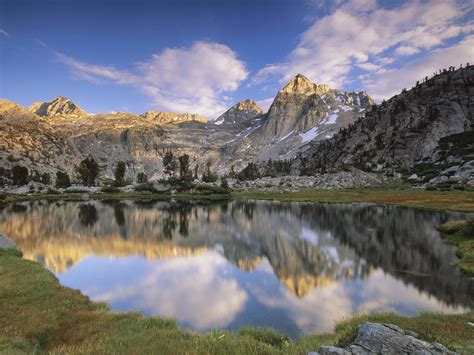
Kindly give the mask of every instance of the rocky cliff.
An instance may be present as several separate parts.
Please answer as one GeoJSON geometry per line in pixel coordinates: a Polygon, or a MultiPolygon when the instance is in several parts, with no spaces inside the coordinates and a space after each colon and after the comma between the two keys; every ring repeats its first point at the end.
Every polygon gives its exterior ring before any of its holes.
{"type": "Polygon", "coordinates": [[[364,92],[355,93],[343,92],[331,89],[326,84],[318,85],[313,83],[303,75],[299,74],[294,78],[284,88],[279,91],[268,112],[267,119],[263,128],[263,136],[270,139],[284,137],[291,133],[302,133],[306,132],[322,123],[329,124],[335,124],[341,113],[354,110],[363,111],[375,102],[364,92]]]}
{"type": "Polygon", "coordinates": [[[365,170],[401,173],[408,175],[415,173],[412,179],[430,180],[436,172],[448,170],[447,176],[457,176],[461,178],[472,179],[473,167],[469,168],[474,156],[474,65],[460,69],[445,70],[430,79],[426,79],[409,90],[405,90],[380,105],[374,106],[366,112],[365,116],[346,128],[330,139],[319,143],[314,143],[303,155],[303,161],[312,165],[314,170],[331,168],[338,169],[348,166],[356,166],[365,170]]]}

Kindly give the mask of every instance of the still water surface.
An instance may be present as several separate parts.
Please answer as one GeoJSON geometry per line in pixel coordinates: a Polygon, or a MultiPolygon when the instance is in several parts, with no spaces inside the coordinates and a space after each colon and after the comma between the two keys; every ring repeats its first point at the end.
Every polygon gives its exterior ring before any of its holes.
{"type": "Polygon", "coordinates": [[[112,309],[120,311],[134,310],[149,315],[163,315],[177,318],[182,326],[204,331],[216,328],[235,329],[243,325],[270,326],[296,337],[306,333],[331,331],[335,322],[356,313],[392,310],[405,315],[413,315],[423,310],[439,311],[453,313],[467,311],[472,305],[474,282],[451,266],[456,259],[453,248],[442,243],[434,226],[447,220],[464,217],[457,213],[435,212],[399,207],[361,204],[328,205],[297,203],[235,201],[218,204],[202,204],[195,202],[118,202],[110,203],[90,201],[86,202],[33,202],[11,205],[0,211],[0,228],[17,243],[26,258],[38,261],[56,274],[61,284],[80,290],[94,300],[107,301],[112,309]]]}

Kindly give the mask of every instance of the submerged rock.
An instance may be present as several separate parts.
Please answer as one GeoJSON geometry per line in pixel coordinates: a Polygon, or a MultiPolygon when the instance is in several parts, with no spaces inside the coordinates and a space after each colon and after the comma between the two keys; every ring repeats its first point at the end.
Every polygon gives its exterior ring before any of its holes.
{"type": "Polygon", "coordinates": [[[16,246],[14,241],[10,239],[3,235],[2,231],[0,231],[0,249],[6,249],[15,248],[16,246]]]}
{"type": "Polygon", "coordinates": [[[405,331],[396,325],[365,322],[359,326],[356,339],[348,346],[344,348],[340,348],[333,346],[324,346],[320,348],[319,352],[312,352],[311,355],[359,354],[457,354],[449,350],[441,344],[435,342],[431,343],[416,338],[416,333],[405,331]]]}

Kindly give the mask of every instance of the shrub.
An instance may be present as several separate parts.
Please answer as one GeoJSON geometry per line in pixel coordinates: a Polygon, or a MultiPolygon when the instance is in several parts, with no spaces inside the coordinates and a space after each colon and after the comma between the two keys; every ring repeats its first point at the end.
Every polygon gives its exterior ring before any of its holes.
{"type": "Polygon", "coordinates": [[[57,171],[56,176],[56,182],[55,187],[58,188],[66,188],[71,186],[71,182],[68,174],[64,172],[60,171],[57,171]]]}
{"type": "Polygon", "coordinates": [[[49,173],[46,172],[41,175],[40,182],[46,185],[52,184],[51,183],[51,178],[49,173]]]}
{"type": "Polygon", "coordinates": [[[99,168],[98,164],[92,156],[90,156],[83,160],[82,160],[78,166],[76,166],[76,170],[77,174],[83,185],[90,186],[94,185],[96,179],[99,173],[99,168]]]}
{"type": "Polygon", "coordinates": [[[474,218],[472,218],[467,220],[462,230],[465,234],[472,236],[474,236],[474,218]]]}
{"type": "Polygon", "coordinates": [[[137,175],[137,183],[142,184],[142,183],[146,183],[148,180],[148,179],[147,175],[143,172],[139,172],[137,175]]]}
{"type": "Polygon", "coordinates": [[[15,185],[19,186],[24,185],[28,182],[28,170],[25,166],[14,165],[11,172],[12,176],[12,179],[15,185]]]}
{"type": "Polygon", "coordinates": [[[101,192],[106,193],[119,193],[120,191],[121,190],[117,187],[113,186],[105,186],[101,188],[101,192]]]}
{"type": "Polygon", "coordinates": [[[48,188],[47,190],[47,194],[57,194],[60,192],[57,190],[52,188],[48,188]]]}
{"type": "Polygon", "coordinates": [[[115,183],[116,181],[117,186],[122,186],[124,182],[124,178],[126,169],[126,165],[125,162],[121,161],[119,161],[116,166],[114,174],[115,178],[115,183]]]}
{"type": "Polygon", "coordinates": [[[136,186],[135,186],[134,190],[137,192],[145,192],[158,193],[159,191],[154,187],[152,183],[146,182],[148,183],[143,183],[136,186]]]}
{"type": "Polygon", "coordinates": [[[230,193],[228,188],[224,188],[220,186],[204,185],[198,185],[194,188],[197,193],[198,193],[206,195],[217,194],[226,194],[230,193]]]}
{"type": "Polygon", "coordinates": [[[221,177],[221,182],[220,186],[225,189],[229,189],[229,185],[227,179],[223,177],[222,179],[221,177]]]}

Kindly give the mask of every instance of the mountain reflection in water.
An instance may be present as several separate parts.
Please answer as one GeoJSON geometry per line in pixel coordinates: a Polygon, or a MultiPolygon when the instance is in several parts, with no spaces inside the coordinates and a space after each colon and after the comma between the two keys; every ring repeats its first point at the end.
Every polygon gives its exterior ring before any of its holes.
{"type": "Polygon", "coordinates": [[[361,311],[382,311],[393,310],[410,316],[422,310],[461,312],[471,307],[474,283],[452,266],[455,257],[453,249],[442,242],[434,227],[448,219],[461,218],[462,214],[363,204],[328,205],[299,203],[236,201],[219,204],[200,204],[192,201],[168,202],[88,202],[33,202],[8,206],[0,212],[0,228],[17,243],[26,258],[38,261],[56,273],[61,283],[80,290],[94,299],[108,301],[113,309],[142,311],[146,314],[177,317],[183,325],[204,331],[217,327],[233,329],[245,324],[274,327],[294,336],[310,332],[331,331],[335,321],[361,311]]]}

